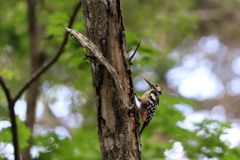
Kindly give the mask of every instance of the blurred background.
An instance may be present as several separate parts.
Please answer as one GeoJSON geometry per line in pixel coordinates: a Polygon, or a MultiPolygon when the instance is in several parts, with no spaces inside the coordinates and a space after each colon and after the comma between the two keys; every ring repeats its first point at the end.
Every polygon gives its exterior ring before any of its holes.
{"type": "MultiPolygon", "coordinates": [[[[128,47],[130,56],[136,47],[137,43],[141,41],[137,54],[134,58],[132,67],[134,84],[136,93],[140,96],[149,88],[143,77],[152,82],[160,84],[163,88],[163,93],[160,97],[161,101],[156,114],[151,123],[142,134],[142,151],[143,159],[159,160],[163,159],[172,160],[189,160],[193,159],[206,160],[218,160],[227,159],[236,160],[240,159],[240,120],[240,51],[239,47],[240,35],[240,0],[183,0],[179,1],[157,0],[137,0],[131,1],[121,0],[128,47]]],[[[67,159],[100,160],[101,156],[98,142],[96,113],[89,61],[84,59],[84,51],[71,37],[61,58],[40,78],[36,103],[36,119],[33,132],[34,144],[31,150],[32,159],[66,160],[67,159]]],[[[29,47],[27,8],[26,2],[9,0],[0,2],[1,6],[0,15],[0,74],[6,77],[12,94],[15,95],[28,78],[31,70],[29,47]]],[[[47,1],[41,0],[36,3],[36,11],[39,39],[39,47],[44,57],[45,63],[57,52],[63,38],[64,31],[74,7],[79,2],[75,0],[70,1],[64,0],[47,1]]],[[[0,90],[0,159],[13,159],[13,148],[11,143],[10,122],[6,99],[3,90],[0,90]]],[[[27,103],[27,92],[15,104],[19,128],[20,147],[25,148],[31,132],[25,126],[27,103]]],[[[86,34],[83,16],[80,10],[72,28],[86,34]]]]}

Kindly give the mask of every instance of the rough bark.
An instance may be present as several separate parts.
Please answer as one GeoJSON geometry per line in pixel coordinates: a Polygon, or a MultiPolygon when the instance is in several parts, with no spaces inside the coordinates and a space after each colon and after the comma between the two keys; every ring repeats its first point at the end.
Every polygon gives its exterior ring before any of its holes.
{"type": "MultiPolygon", "coordinates": [[[[27,10],[28,20],[28,28],[29,36],[30,44],[29,42],[31,61],[31,74],[32,74],[43,65],[44,59],[44,55],[40,50],[39,32],[37,23],[36,10],[36,4],[35,0],[27,0],[28,12],[27,10]]],[[[27,95],[27,104],[26,121],[25,123],[28,128],[30,128],[32,134],[35,121],[36,103],[38,94],[39,80],[40,79],[36,79],[30,86],[27,95]]],[[[23,160],[31,160],[30,152],[30,148],[31,148],[33,144],[33,140],[32,135],[28,140],[29,146],[21,150],[21,155],[23,160]]]]}
{"type": "MultiPolygon", "coordinates": [[[[110,65],[115,69],[122,86],[120,89],[116,85],[114,77],[109,71],[106,66],[102,64],[99,60],[95,58],[91,59],[91,63],[93,82],[95,92],[96,104],[98,116],[98,130],[100,146],[102,154],[102,159],[113,160],[125,159],[134,160],[141,159],[141,154],[139,148],[139,142],[138,129],[139,125],[138,120],[139,119],[136,107],[130,108],[136,103],[132,97],[133,91],[133,86],[131,77],[130,62],[126,47],[125,33],[123,24],[121,7],[119,0],[114,0],[110,1],[106,0],[83,0],[82,3],[85,22],[87,30],[87,35],[91,41],[95,44],[110,65]]],[[[93,56],[95,54],[89,53],[93,56]]]]}

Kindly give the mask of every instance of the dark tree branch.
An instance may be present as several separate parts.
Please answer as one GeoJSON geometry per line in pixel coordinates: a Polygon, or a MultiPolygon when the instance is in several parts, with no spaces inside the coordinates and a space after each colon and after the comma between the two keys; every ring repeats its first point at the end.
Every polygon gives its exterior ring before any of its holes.
{"type": "Polygon", "coordinates": [[[13,101],[11,97],[10,91],[7,84],[2,76],[0,76],[0,83],[3,89],[7,99],[9,111],[9,113],[12,127],[11,125],[12,138],[13,140],[14,154],[15,160],[19,160],[20,156],[19,158],[18,142],[18,141],[17,124],[15,114],[14,107],[15,103],[13,101]]]}
{"type": "Polygon", "coordinates": [[[132,55],[129,59],[131,62],[136,53],[141,43],[142,42],[138,42],[137,46],[133,54],[132,55]]]}
{"type": "Polygon", "coordinates": [[[4,92],[7,99],[8,104],[9,104],[13,101],[12,100],[11,96],[10,91],[6,82],[5,81],[4,77],[2,76],[0,76],[0,83],[2,87],[4,92]]]}
{"type": "MultiPolygon", "coordinates": [[[[38,78],[57,61],[60,55],[64,52],[64,48],[67,43],[68,39],[68,36],[69,34],[66,30],[64,37],[64,39],[58,51],[55,55],[49,62],[45,64],[41,67],[34,73],[31,76],[19,91],[13,99],[14,104],[15,103],[26,89],[38,78]]],[[[69,21],[68,27],[71,27],[73,24],[75,18],[79,9],[81,6],[81,2],[80,0],[76,7],[69,21]]]]}

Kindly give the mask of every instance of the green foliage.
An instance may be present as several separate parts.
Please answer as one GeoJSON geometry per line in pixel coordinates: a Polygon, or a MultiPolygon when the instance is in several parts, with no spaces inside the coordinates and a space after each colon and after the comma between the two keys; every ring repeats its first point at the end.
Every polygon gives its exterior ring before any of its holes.
{"type": "Polygon", "coordinates": [[[39,148],[44,148],[44,152],[40,152],[39,156],[34,159],[39,160],[51,159],[66,160],[81,159],[86,160],[99,160],[101,159],[98,141],[97,137],[96,130],[91,130],[79,129],[74,131],[73,130],[72,136],[69,140],[69,138],[61,138],[57,135],[54,133],[48,133],[47,135],[39,136],[35,137],[35,142],[34,147],[39,148]]]}
{"type": "MultiPolygon", "coordinates": [[[[12,141],[11,130],[11,128],[9,127],[5,128],[3,128],[0,133],[0,141],[3,142],[7,142],[8,143],[12,141]]],[[[4,120],[1,120],[1,122],[4,122],[4,120]]]]}
{"type": "Polygon", "coordinates": [[[49,24],[47,28],[47,34],[50,35],[54,36],[55,37],[59,37],[61,41],[62,39],[62,33],[64,33],[65,29],[65,28],[67,25],[68,19],[69,19],[68,15],[64,12],[56,12],[50,15],[49,16],[49,24]]]}
{"type": "Polygon", "coordinates": [[[40,156],[34,159],[40,160],[47,159],[52,159],[67,160],[74,159],[74,149],[72,144],[73,144],[71,140],[67,138],[61,139],[54,133],[48,133],[50,134],[35,137],[35,145],[33,145],[37,148],[43,147],[44,148],[44,152],[40,152],[40,156]]]}
{"type": "Polygon", "coordinates": [[[177,104],[185,104],[191,106],[195,106],[196,104],[196,102],[192,100],[187,99],[183,97],[179,97],[166,94],[163,93],[161,96],[162,102],[164,103],[164,107],[166,105],[167,107],[171,107],[177,104]]]}
{"type": "MultiPolygon", "coordinates": [[[[28,142],[27,141],[31,135],[30,129],[25,126],[25,122],[20,120],[17,115],[16,117],[17,119],[18,131],[19,145],[20,149],[24,148],[28,146],[28,142]]],[[[7,128],[3,128],[0,133],[0,142],[10,143],[12,142],[11,127],[5,127],[7,128]]],[[[1,119],[1,121],[9,122],[9,119],[1,119]]]]}
{"type": "Polygon", "coordinates": [[[228,123],[222,123],[218,121],[214,120],[205,120],[200,123],[194,125],[197,127],[197,128],[192,135],[193,136],[187,136],[188,138],[183,141],[182,142],[183,136],[177,137],[176,141],[181,140],[182,143],[184,147],[189,158],[194,159],[199,159],[199,158],[204,156],[205,157],[212,158],[216,157],[220,158],[228,154],[230,149],[228,147],[226,143],[220,140],[220,136],[225,134],[225,129],[230,128],[230,124],[228,123]]]}
{"type": "Polygon", "coordinates": [[[2,75],[8,80],[15,80],[20,79],[19,75],[18,77],[16,73],[6,68],[5,68],[0,71],[0,75],[2,75]]]}
{"type": "Polygon", "coordinates": [[[0,32],[1,36],[0,47],[1,47],[0,52],[4,51],[3,49],[7,47],[7,46],[11,48],[11,50],[5,50],[9,53],[19,56],[18,58],[22,57],[22,55],[26,55],[26,48],[21,46],[25,46],[28,45],[27,38],[27,28],[24,22],[26,22],[26,16],[25,11],[26,13],[26,6],[24,1],[18,1],[18,3],[15,2],[11,0],[0,4],[2,8],[5,8],[0,11],[0,21],[2,22],[0,26],[0,32]]]}
{"type": "Polygon", "coordinates": [[[8,159],[0,156],[0,160],[8,160],[8,159]]]}
{"type": "Polygon", "coordinates": [[[179,121],[185,120],[184,119],[184,117],[182,113],[174,107],[172,101],[176,101],[175,102],[174,104],[183,103],[184,99],[185,98],[178,98],[171,96],[162,95],[161,97],[164,101],[161,102],[160,106],[157,110],[156,114],[147,128],[143,133],[141,137],[141,141],[143,146],[143,155],[144,159],[148,159],[151,158],[156,159],[160,157],[164,158],[163,154],[165,149],[170,148],[173,142],[169,144],[169,140],[165,140],[168,139],[172,136],[176,136],[190,134],[189,131],[182,129],[175,124],[179,121]]]}
{"type": "Polygon", "coordinates": [[[144,159],[157,159],[165,157],[163,154],[166,149],[171,149],[174,142],[181,142],[183,147],[186,152],[186,157],[193,159],[200,159],[204,157],[213,158],[226,159],[228,156],[235,157],[236,160],[239,155],[239,148],[230,149],[227,142],[220,140],[220,136],[226,134],[226,129],[232,128],[231,127],[229,122],[221,122],[214,120],[205,120],[201,122],[194,125],[196,129],[193,131],[186,130],[177,125],[177,122],[183,121],[185,118],[181,111],[177,110],[173,105],[180,104],[186,104],[190,105],[195,103],[193,102],[182,98],[166,95],[162,95],[160,99],[164,99],[161,103],[153,119],[147,128],[144,132],[141,137],[141,141],[143,146],[142,149],[144,159]]]}
{"type": "Polygon", "coordinates": [[[161,0],[142,0],[140,1],[123,1],[122,6],[123,4],[123,12],[125,24],[127,30],[135,33],[142,39],[152,39],[157,41],[161,46],[161,50],[165,52],[180,44],[184,39],[193,37],[193,33],[197,28],[197,16],[191,12],[191,8],[195,7],[195,1],[184,0],[180,1],[174,0],[175,1],[161,0]]]}
{"type": "MultiPolygon", "coordinates": [[[[147,66],[156,67],[155,58],[152,57],[159,57],[160,53],[160,51],[154,48],[152,43],[141,43],[137,51],[138,55],[135,55],[135,57],[139,57],[135,59],[137,59],[137,63],[143,67],[149,65],[147,66]]],[[[140,43],[140,38],[137,37],[137,35],[131,32],[127,32],[126,36],[126,40],[127,40],[128,47],[131,51],[135,51],[136,47],[139,41],[140,43]]]]}
{"type": "Polygon", "coordinates": [[[79,143],[77,144],[83,144],[81,145],[77,145],[77,149],[78,149],[80,154],[79,155],[79,159],[100,160],[101,160],[101,155],[99,146],[98,135],[96,134],[97,132],[97,128],[96,126],[93,128],[81,128],[77,130],[72,133],[73,139],[79,143]]]}
{"type": "Polygon", "coordinates": [[[27,126],[26,128],[25,121],[21,121],[18,117],[19,116],[16,116],[17,120],[18,129],[19,145],[20,149],[22,149],[28,146],[28,142],[27,141],[31,135],[31,132],[29,128],[27,126]]]}

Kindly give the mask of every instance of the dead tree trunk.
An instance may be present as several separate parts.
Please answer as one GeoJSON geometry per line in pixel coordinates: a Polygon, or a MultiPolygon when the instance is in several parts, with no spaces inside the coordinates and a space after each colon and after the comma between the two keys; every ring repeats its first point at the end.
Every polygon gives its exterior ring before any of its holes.
{"type": "MultiPolygon", "coordinates": [[[[107,61],[115,70],[121,83],[120,90],[115,82],[116,80],[114,76],[110,73],[106,66],[102,65],[97,58],[91,58],[91,65],[93,81],[93,86],[94,86],[98,120],[98,130],[100,146],[102,154],[102,159],[107,160],[121,160],[119,159],[137,160],[141,159],[141,155],[139,147],[139,138],[138,134],[139,124],[139,116],[136,107],[131,108],[131,106],[135,106],[135,102],[132,97],[133,93],[133,86],[131,77],[130,62],[126,47],[125,33],[123,24],[122,13],[120,4],[120,0],[115,0],[111,1],[105,0],[82,0],[83,11],[86,25],[88,38],[96,45],[107,61]]],[[[94,57],[93,52],[89,55],[94,57]]]]}

